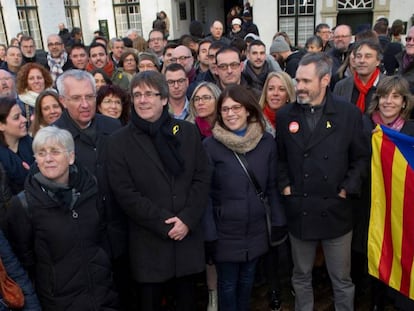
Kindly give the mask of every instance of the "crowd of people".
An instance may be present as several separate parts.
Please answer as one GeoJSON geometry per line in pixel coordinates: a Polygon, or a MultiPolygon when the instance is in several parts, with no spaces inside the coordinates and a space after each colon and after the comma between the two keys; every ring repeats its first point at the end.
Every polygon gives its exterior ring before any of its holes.
{"type": "MultiPolygon", "coordinates": [[[[280,244],[289,248],[288,266],[296,310],[309,311],[314,309],[312,274],[317,253],[322,253],[334,293],[333,302],[336,310],[355,310],[357,295],[364,295],[369,284],[373,310],[384,310],[385,304],[392,304],[399,310],[414,310],[413,301],[367,274],[367,241],[370,206],[370,137],[377,123],[414,137],[412,117],[414,82],[414,27],[408,29],[404,44],[396,39],[397,30],[382,16],[372,28],[365,28],[353,36],[350,25],[319,24],[304,47],[294,47],[286,32],[277,32],[267,50],[252,19],[252,6],[231,8],[225,24],[216,19],[211,25],[209,34],[205,35],[197,21],[191,22],[189,34],[169,42],[170,26],[165,11],[158,13],[146,40],[131,28],[124,38],[107,39],[98,31],[88,45],[82,42],[82,30],[76,27],[70,32],[61,24],[58,32],[47,36],[47,51],[38,50],[32,37],[22,34],[14,45],[0,47],[4,54],[0,61],[0,255],[8,273],[21,287],[25,296],[25,310],[198,310],[196,284],[202,275],[208,291],[207,311],[248,311],[257,269],[261,270],[267,280],[269,310],[281,311],[280,244]]],[[[5,310],[4,300],[0,298],[0,310],[5,310]]]]}

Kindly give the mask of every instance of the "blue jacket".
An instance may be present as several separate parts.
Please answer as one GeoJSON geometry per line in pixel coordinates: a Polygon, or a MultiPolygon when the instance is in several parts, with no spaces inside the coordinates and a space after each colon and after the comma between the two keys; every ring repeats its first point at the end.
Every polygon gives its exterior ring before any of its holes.
{"type": "MultiPolygon", "coordinates": [[[[14,280],[21,288],[24,294],[25,299],[25,303],[23,311],[37,311],[41,309],[39,302],[28,276],[15,255],[12,250],[6,238],[0,229],[0,256],[4,266],[10,278],[14,280]]],[[[5,306],[3,301],[3,297],[0,297],[0,311],[5,311],[10,309],[5,306]]]]}

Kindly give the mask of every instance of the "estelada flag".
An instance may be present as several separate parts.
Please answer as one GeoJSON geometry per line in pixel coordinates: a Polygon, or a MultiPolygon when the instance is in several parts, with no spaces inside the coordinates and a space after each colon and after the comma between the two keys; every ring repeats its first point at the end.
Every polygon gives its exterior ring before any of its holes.
{"type": "Polygon", "coordinates": [[[372,156],[371,169],[372,173],[371,192],[371,206],[368,239],[368,265],[369,273],[391,287],[414,300],[414,271],[413,267],[414,249],[414,137],[405,135],[384,126],[379,126],[372,136],[372,156]]]}

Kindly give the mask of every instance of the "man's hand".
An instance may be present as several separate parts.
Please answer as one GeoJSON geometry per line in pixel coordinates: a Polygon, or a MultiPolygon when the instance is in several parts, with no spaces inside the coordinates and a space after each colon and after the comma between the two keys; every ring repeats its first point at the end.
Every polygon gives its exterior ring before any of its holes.
{"type": "Polygon", "coordinates": [[[346,191],[345,189],[341,189],[341,190],[338,194],[338,196],[344,199],[346,199],[347,196],[346,191]]]}
{"type": "Polygon", "coordinates": [[[173,228],[169,231],[168,236],[172,239],[178,241],[179,241],[185,238],[189,231],[189,230],[188,226],[181,221],[178,217],[173,217],[168,219],[164,222],[167,224],[173,224],[173,228]]]}
{"type": "Polygon", "coordinates": [[[287,186],[283,189],[282,194],[286,196],[291,195],[291,187],[289,186],[287,186]]]}

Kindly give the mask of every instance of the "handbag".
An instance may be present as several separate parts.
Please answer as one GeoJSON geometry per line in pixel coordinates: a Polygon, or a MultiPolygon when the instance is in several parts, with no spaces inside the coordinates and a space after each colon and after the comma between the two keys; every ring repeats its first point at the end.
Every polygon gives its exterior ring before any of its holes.
{"type": "Polygon", "coordinates": [[[240,154],[233,151],[234,154],[243,169],[248,178],[250,182],[254,187],[257,195],[263,206],[265,211],[266,221],[267,232],[270,246],[274,247],[279,245],[283,243],[283,242],[287,240],[287,233],[281,238],[274,240],[272,237],[271,209],[267,198],[264,194],[253,172],[249,168],[247,160],[243,154],[240,154]]]}
{"type": "Polygon", "coordinates": [[[1,259],[0,260],[0,293],[2,297],[4,303],[10,308],[15,309],[21,309],[24,305],[24,295],[19,285],[13,280],[9,277],[1,259]]]}

